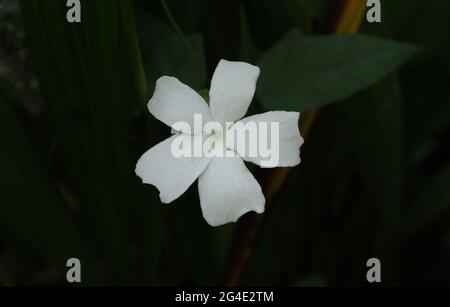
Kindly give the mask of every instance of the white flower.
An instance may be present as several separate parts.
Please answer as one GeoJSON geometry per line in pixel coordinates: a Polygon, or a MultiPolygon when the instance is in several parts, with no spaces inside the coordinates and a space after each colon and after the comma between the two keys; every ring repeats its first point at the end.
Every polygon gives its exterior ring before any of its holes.
{"type": "MultiPolygon", "coordinates": [[[[250,211],[260,213],[264,212],[265,200],[261,187],[246,167],[243,160],[255,163],[261,166],[262,157],[248,157],[235,154],[231,157],[175,157],[171,152],[171,143],[177,138],[183,138],[190,141],[206,137],[201,133],[195,132],[191,135],[179,133],[158,144],[145,153],[137,162],[136,173],[144,182],[158,187],[162,203],[170,203],[183,194],[197,178],[201,207],[205,220],[213,227],[236,221],[244,214],[250,211]]],[[[221,123],[232,122],[279,123],[279,154],[278,167],[291,167],[300,164],[300,147],[303,141],[298,128],[299,112],[269,112],[241,119],[246,113],[254,95],[260,71],[258,67],[245,63],[220,60],[212,79],[210,91],[210,107],[199,94],[175,78],[164,76],[157,81],[155,91],[148,105],[150,112],[159,120],[170,126],[182,121],[194,125],[194,114],[201,114],[204,122],[216,121],[221,123]]],[[[236,148],[226,148],[228,152],[234,151],[239,152],[236,148]]]]}

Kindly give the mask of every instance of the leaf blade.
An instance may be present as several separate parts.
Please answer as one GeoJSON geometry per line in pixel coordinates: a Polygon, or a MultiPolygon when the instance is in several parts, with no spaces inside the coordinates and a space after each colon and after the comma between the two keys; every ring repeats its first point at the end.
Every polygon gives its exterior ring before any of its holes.
{"type": "Polygon", "coordinates": [[[259,82],[257,95],[267,109],[276,109],[293,110],[302,112],[346,98],[382,79],[402,64],[417,51],[416,47],[410,44],[392,42],[387,40],[361,35],[324,36],[312,37],[305,37],[295,31],[291,31],[276,46],[263,55],[260,64],[262,72],[259,82]]]}

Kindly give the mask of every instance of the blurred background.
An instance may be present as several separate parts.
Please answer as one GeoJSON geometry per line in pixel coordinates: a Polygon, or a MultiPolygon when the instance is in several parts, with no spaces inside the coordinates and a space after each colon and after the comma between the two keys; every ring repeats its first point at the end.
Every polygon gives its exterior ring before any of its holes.
{"type": "Polygon", "coordinates": [[[366,22],[366,0],[146,0],[82,0],[82,23],[68,23],[66,0],[0,0],[0,286],[41,286],[66,285],[66,260],[79,257],[82,269],[82,286],[237,286],[366,286],[367,259],[378,258],[381,262],[382,285],[450,285],[450,18],[449,0],[382,0],[381,23],[366,22]],[[174,203],[163,206],[154,187],[142,184],[134,172],[136,160],[147,150],[170,135],[170,129],[152,117],[145,106],[154,89],[155,80],[164,74],[174,76],[198,91],[209,88],[209,79],[220,59],[247,61],[261,67],[262,73],[250,114],[273,110],[294,110],[302,112],[300,128],[306,140],[301,152],[302,163],[296,168],[264,170],[248,165],[263,188],[267,201],[264,215],[246,214],[238,223],[212,228],[202,219],[196,183],[174,203]]]}

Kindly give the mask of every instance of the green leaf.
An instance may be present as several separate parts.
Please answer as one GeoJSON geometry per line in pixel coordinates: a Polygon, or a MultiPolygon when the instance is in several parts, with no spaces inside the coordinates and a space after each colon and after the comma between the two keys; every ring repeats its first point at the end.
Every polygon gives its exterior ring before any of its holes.
{"type": "Polygon", "coordinates": [[[247,62],[253,62],[255,58],[259,56],[254,44],[252,38],[249,27],[248,20],[243,4],[241,2],[239,11],[240,11],[240,44],[239,60],[247,62]]]}
{"type": "MultiPolygon", "coordinates": [[[[434,57],[444,57],[449,64],[448,54],[450,39],[449,35],[443,35],[446,29],[450,28],[450,20],[447,15],[450,10],[450,2],[446,0],[438,0],[430,1],[428,5],[423,6],[423,1],[419,0],[397,0],[395,1],[385,1],[383,9],[384,14],[382,23],[389,29],[396,39],[412,42],[426,47],[427,53],[431,53],[434,57]]],[[[377,28],[377,24],[366,24],[371,28],[377,28]]]]}
{"type": "MultiPolygon", "coordinates": [[[[245,0],[247,1],[242,1],[247,15],[248,24],[250,32],[254,38],[257,46],[263,51],[267,50],[271,46],[283,37],[287,31],[293,28],[294,25],[291,19],[291,15],[288,10],[292,7],[287,7],[285,1],[278,1],[275,6],[273,0],[245,0]]],[[[230,3],[234,1],[226,1],[230,3]]]]}
{"type": "Polygon", "coordinates": [[[404,166],[404,117],[399,84],[396,76],[392,76],[352,97],[349,102],[340,106],[343,110],[342,120],[350,126],[346,138],[351,140],[350,146],[354,151],[360,171],[362,181],[371,201],[377,208],[386,223],[398,220],[402,197],[404,166]]]}
{"type": "Polygon", "coordinates": [[[406,237],[415,233],[419,230],[437,220],[450,210],[450,191],[449,187],[450,179],[450,163],[441,170],[437,173],[426,176],[422,175],[423,176],[416,176],[421,179],[415,184],[411,190],[417,191],[407,211],[403,217],[403,235],[406,237]]]}
{"type": "MultiPolygon", "coordinates": [[[[65,1],[53,0],[44,1],[34,0],[21,1],[23,16],[34,60],[48,108],[51,127],[68,180],[80,207],[85,229],[92,234],[92,245],[97,247],[99,255],[106,264],[106,271],[112,281],[125,283],[129,278],[128,258],[129,254],[127,215],[131,204],[134,200],[130,192],[131,178],[134,178],[134,166],[130,158],[130,134],[132,105],[122,90],[123,78],[127,78],[129,74],[123,75],[121,66],[126,64],[120,59],[127,56],[122,49],[129,49],[121,44],[121,27],[127,15],[121,15],[121,5],[129,0],[109,0],[83,1],[82,23],[69,24],[66,19],[67,8],[65,1]]],[[[137,86],[127,89],[134,91],[137,86]]]]}
{"type": "Polygon", "coordinates": [[[202,26],[205,42],[205,49],[207,57],[208,73],[212,74],[218,63],[221,59],[235,59],[240,56],[241,42],[240,32],[241,27],[240,22],[240,1],[233,0],[231,1],[218,1],[202,0],[201,5],[202,17],[201,15],[202,26]]]}
{"type": "Polygon", "coordinates": [[[305,0],[284,0],[285,5],[288,13],[296,27],[303,33],[308,34],[312,34],[314,29],[313,24],[316,18],[320,16],[324,15],[325,9],[327,4],[326,0],[317,0],[313,1],[305,0]]]}
{"type": "MultiPolygon", "coordinates": [[[[25,243],[60,271],[64,271],[66,267],[66,262],[69,258],[76,257],[80,259],[85,266],[85,280],[87,284],[94,281],[98,282],[97,269],[93,264],[93,259],[88,251],[88,247],[82,239],[79,230],[57,190],[55,185],[50,182],[48,174],[38,156],[17,117],[5,102],[4,98],[0,94],[0,230],[2,234],[9,241],[17,240],[25,243]]],[[[6,282],[4,273],[0,267],[0,282],[6,282]]]]}
{"type": "Polygon", "coordinates": [[[305,37],[296,31],[292,31],[270,50],[264,54],[259,63],[262,71],[259,82],[257,96],[267,109],[274,109],[293,110],[301,112],[346,98],[382,79],[402,64],[418,50],[415,46],[363,35],[333,36],[305,37]]]}
{"type": "Polygon", "coordinates": [[[208,103],[209,103],[210,98],[209,94],[209,90],[208,89],[205,89],[201,90],[198,92],[201,97],[208,103]]]}
{"type": "Polygon", "coordinates": [[[184,40],[172,29],[161,21],[144,11],[139,11],[136,16],[140,39],[143,61],[148,83],[149,93],[152,93],[157,79],[163,75],[174,76],[184,83],[195,89],[201,89],[205,87],[206,73],[206,65],[204,60],[203,43],[203,39],[201,34],[195,34],[188,37],[184,40]]]}

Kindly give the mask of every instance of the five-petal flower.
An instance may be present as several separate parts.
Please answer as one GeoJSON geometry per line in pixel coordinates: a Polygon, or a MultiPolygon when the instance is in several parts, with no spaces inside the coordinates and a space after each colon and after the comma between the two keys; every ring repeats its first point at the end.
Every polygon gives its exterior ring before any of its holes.
{"type": "MultiPolygon", "coordinates": [[[[259,156],[246,156],[240,152],[239,148],[226,148],[228,155],[224,157],[175,157],[171,152],[172,142],[177,138],[183,138],[189,141],[205,137],[201,132],[195,131],[190,134],[179,133],[158,144],[145,153],[137,162],[136,173],[144,183],[151,184],[158,188],[162,203],[170,203],[183,194],[197,178],[201,207],[205,220],[213,227],[236,221],[244,214],[250,211],[264,213],[265,199],[259,184],[244,164],[244,160],[260,165],[263,158],[259,156]]],[[[300,164],[300,147],[303,141],[298,129],[299,113],[278,111],[256,115],[241,119],[246,113],[255,93],[256,85],[260,72],[258,67],[245,63],[220,60],[212,79],[210,91],[210,107],[199,94],[175,78],[164,76],[157,81],[155,91],[148,105],[149,111],[159,120],[170,126],[182,121],[194,126],[194,115],[201,114],[205,122],[216,121],[223,124],[230,122],[278,123],[279,127],[278,143],[279,151],[278,167],[291,167],[300,164]]]]}

